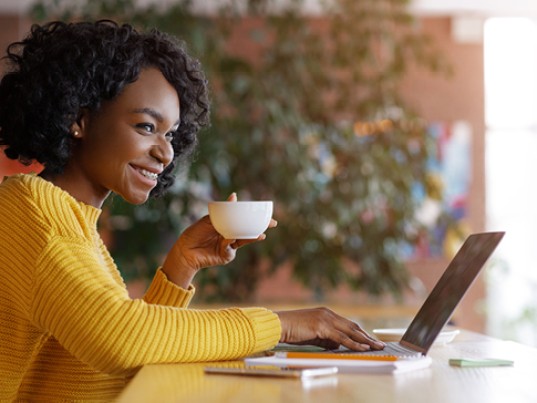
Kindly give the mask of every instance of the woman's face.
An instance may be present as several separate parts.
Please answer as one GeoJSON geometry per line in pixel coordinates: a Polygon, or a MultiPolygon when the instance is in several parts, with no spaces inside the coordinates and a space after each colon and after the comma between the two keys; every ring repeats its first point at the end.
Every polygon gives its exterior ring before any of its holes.
{"type": "Polygon", "coordinates": [[[71,159],[63,176],[70,188],[66,189],[77,199],[91,205],[100,207],[111,190],[120,195],[127,201],[134,204],[140,204],[147,200],[151,190],[157,185],[157,177],[173,159],[173,149],[170,142],[172,134],[178,128],[180,116],[178,93],[157,68],[147,68],[141,72],[138,80],[126,86],[120,94],[112,100],[103,102],[101,107],[97,111],[85,113],[73,129],[79,132],[71,159]]]}

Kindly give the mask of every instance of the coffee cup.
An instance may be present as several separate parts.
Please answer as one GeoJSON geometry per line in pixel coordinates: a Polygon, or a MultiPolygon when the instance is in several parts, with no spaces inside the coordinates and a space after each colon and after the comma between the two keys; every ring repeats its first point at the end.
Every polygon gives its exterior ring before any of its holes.
{"type": "Polygon", "coordinates": [[[265,232],[269,225],[272,217],[273,205],[273,201],[215,201],[209,203],[208,207],[210,219],[212,224],[218,233],[226,239],[255,239],[265,232]]]}

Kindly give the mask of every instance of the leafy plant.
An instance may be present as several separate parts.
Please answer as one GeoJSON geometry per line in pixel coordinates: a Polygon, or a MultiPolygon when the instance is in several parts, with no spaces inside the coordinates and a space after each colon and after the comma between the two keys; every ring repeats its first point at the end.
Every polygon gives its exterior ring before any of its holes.
{"type": "Polygon", "coordinates": [[[206,202],[211,199],[224,199],[235,190],[241,199],[270,199],[275,201],[275,218],[280,222],[264,242],[241,250],[236,260],[225,268],[204,270],[196,279],[200,294],[207,299],[247,300],[252,297],[267,265],[272,272],[285,262],[291,262],[294,276],[321,296],[324,291],[344,282],[373,295],[391,294],[398,298],[408,279],[400,248],[413,242],[420,225],[415,218],[417,203],[413,195],[414,186],[428,187],[427,164],[432,145],[423,120],[405,104],[398,87],[409,68],[418,65],[439,72],[448,72],[447,64],[417,27],[407,8],[408,0],[337,0],[324,4],[322,16],[307,15],[302,11],[303,1],[290,0],[285,7],[275,10],[274,2],[266,0],[248,0],[242,10],[236,2],[223,6],[212,16],[196,13],[191,1],[179,1],[164,10],[157,7],[135,8],[133,0],[83,1],[74,7],[66,0],[42,0],[34,6],[33,16],[39,19],[111,18],[145,27],[155,27],[182,37],[205,66],[212,88],[212,126],[201,134],[198,155],[190,168],[188,177],[183,174],[172,192],[165,198],[134,208],[115,198],[108,207],[117,242],[112,251],[125,276],[149,276],[178,232],[206,211],[206,202]],[[238,32],[241,36],[241,48],[235,48],[238,32]],[[241,52],[246,47],[252,47],[252,53],[241,52]]]}

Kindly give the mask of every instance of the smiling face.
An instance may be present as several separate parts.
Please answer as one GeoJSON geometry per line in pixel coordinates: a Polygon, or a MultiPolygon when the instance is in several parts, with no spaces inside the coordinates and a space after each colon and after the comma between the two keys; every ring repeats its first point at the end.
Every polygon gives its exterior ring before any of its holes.
{"type": "Polygon", "coordinates": [[[179,125],[180,112],[178,93],[157,68],[147,68],[142,71],[137,81],[127,85],[119,95],[110,101],[104,101],[99,109],[93,112],[86,112],[72,128],[76,139],[72,157],[63,173],[56,177],[48,179],[68,192],[77,199],[93,206],[100,207],[110,192],[117,193],[130,203],[139,204],[147,200],[151,191],[157,183],[158,176],[173,159],[172,135],[179,125]]]}

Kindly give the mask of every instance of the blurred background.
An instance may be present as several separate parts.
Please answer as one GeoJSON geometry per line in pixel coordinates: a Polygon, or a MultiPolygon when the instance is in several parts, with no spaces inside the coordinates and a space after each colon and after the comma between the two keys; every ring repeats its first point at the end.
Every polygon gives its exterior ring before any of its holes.
{"type": "MultiPolygon", "coordinates": [[[[99,227],[134,297],[141,296],[168,248],[185,227],[207,213],[207,201],[224,199],[234,190],[242,200],[274,199],[278,227],[270,232],[267,241],[242,249],[237,259],[225,268],[206,269],[195,280],[197,306],[260,304],[276,307],[324,304],[373,326],[404,326],[421,304],[468,233],[490,230],[506,230],[506,237],[456,311],[452,321],[457,326],[537,346],[537,265],[534,229],[537,223],[537,187],[531,178],[537,170],[537,13],[533,0],[502,1],[470,0],[277,0],[159,0],[1,0],[0,5],[0,49],[24,37],[34,22],[109,18],[144,28],[156,27],[184,39],[193,55],[202,61],[211,85],[212,126],[199,134],[200,145],[193,163],[177,173],[177,183],[168,196],[135,208],[112,196],[104,208],[99,227]]],[[[39,164],[24,166],[0,154],[0,178],[19,172],[39,172],[39,164]]]]}

